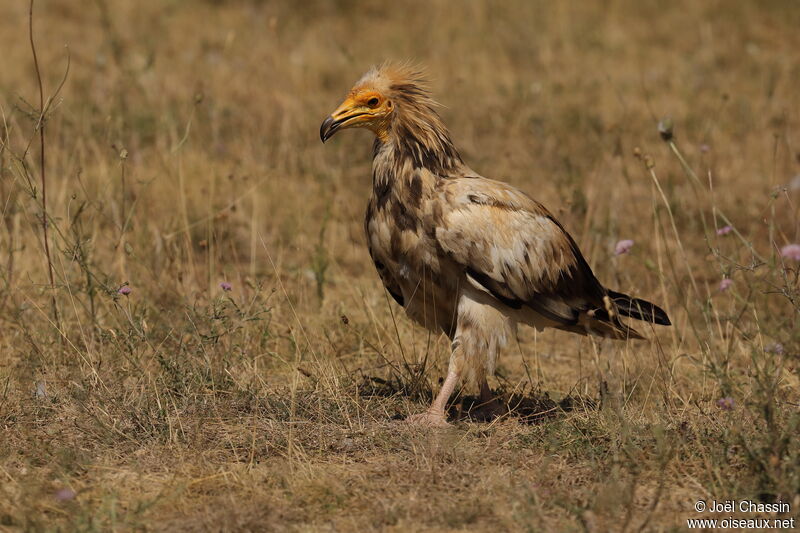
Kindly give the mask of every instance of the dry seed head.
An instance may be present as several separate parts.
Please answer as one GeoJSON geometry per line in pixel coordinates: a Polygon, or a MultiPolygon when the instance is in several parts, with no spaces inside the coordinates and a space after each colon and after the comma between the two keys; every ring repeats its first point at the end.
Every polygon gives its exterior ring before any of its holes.
{"type": "Polygon", "coordinates": [[[666,142],[670,142],[673,138],[673,122],[671,118],[665,117],[659,121],[658,126],[658,131],[662,139],[666,142]]]}

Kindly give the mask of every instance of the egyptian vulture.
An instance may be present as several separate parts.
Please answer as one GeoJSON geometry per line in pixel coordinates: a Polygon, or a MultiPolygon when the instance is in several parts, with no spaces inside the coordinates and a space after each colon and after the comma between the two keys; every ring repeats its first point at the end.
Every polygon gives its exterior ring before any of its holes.
{"type": "Polygon", "coordinates": [[[657,324],[671,325],[667,314],[654,304],[607,289],[597,280],[572,237],[546,208],[523,192],[503,182],[482,177],[463,161],[438,113],[420,72],[406,65],[385,64],[368,71],[350,91],[346,99],[321,125],[320,136],[323,143],[342,129],[365,127],[375,134],[372,169],[372,193],[366,210],[365,227],[370,256],[387,291],[414,321],[435,332],[444,332],[450,339],[452,348],[447,377],[428,411],[408,417],[410,422],[435,426],[446,425],[445,406],[460,379],[478,384],[481,402],[489,407],[494,403],[486,377],[493,374],[499,350],[515,337],[517,322],[541,329],[546,327],[616,339],[640,339],[640,334],[619,320],[620,315],[657,324]]]}

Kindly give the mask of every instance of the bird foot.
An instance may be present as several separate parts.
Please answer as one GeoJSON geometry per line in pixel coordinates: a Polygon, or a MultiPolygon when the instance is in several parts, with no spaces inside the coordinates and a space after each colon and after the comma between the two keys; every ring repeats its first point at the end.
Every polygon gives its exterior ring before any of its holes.
{"type": "Polygon", "coordinates": [[[452,425],[447,422],[443,411],[429,409],[425,412],[412,415],[406,418],[405,422],[410,425],[421,427],[436,427],[443,428],[452,425]]]}

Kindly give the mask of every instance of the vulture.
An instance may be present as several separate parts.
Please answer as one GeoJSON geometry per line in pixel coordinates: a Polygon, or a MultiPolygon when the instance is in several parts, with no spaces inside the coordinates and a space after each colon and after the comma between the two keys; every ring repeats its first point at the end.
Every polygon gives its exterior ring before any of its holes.
{"type": "Polygon", "coordinates": [[[445,333],[452,343],[448,372],[438,394],[427,411],[407,417],[410,423],[426,426],[447,426],[445,407],[459,381],[476,384],[480,392],[480,402],[492,418],[498,409],[486,377],[493,375],[499,351],[515,336],[518,322],[540,329],[551,327],[579,334],[616,339],[640,339],[644,337],[620,320],[620,316],[670,326],[668,315],[655,304],[605,288],[595,276],[573,238],[544,206],[512,185],[481,176],[464,162],[438,112],[421,71],[410,65],[388,63],[373,68],[357,81],[343,102],[322,123],[319,134],[323,143],[343,129],[366,128],[375,134],[372,155],[372,189],[364,219],[369,254],[387,291],[415,322],[432,331],[445,333]]]}

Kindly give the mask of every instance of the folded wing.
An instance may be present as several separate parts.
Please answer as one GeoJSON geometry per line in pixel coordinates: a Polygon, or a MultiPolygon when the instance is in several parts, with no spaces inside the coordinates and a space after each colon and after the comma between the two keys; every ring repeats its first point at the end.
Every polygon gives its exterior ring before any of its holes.
{"type": "Polygon", "coordinates": [[[573,239],[544,207],[520,191],[501,182],[476,177],[450,179],[442,183],[440,197],[444,204],[441,226],[435,230],[438,245],[462,267],[472,280],[506,305],[515,309],[529,308],[561,328],[582,333],[593,333],[620,338],[640,336],[616,318],[614,304],[607,298],[607,292],[595,277],[573,239]]]}

